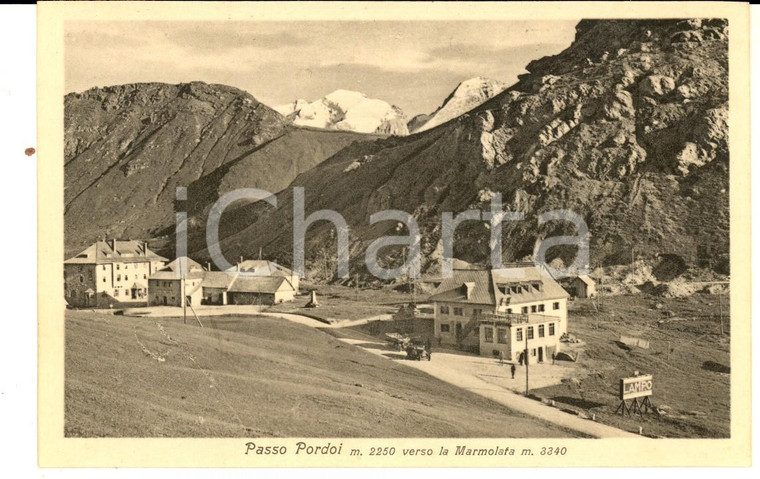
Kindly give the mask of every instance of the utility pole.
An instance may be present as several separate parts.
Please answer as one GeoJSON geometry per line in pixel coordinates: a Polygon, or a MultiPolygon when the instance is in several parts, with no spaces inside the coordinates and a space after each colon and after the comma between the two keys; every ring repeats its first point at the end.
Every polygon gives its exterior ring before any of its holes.
{"type": "Polygon", "coordinates": [[[526,378],[526,385],[525,383],[526,390],[525,395],[528,396],[529,394],[529,359],[528,336],[528,327],[526,324],[525,333],[525,356],[526,378]]]}
{"type": "Polygon", "coordinates": [[[723,294],[722,289],[719,294],[719,301],[720,321],[720,333],[722,337],[724,334],[723,310],[722,302],[723,294]]]}
{"type": "Polygon", "coordinates": [[[181,282],[181,294],[183,309],[183,324],[186,324],[186,297],[185,292],[186,288],[185,281],[185,276],[183,272],[181,282]]]}

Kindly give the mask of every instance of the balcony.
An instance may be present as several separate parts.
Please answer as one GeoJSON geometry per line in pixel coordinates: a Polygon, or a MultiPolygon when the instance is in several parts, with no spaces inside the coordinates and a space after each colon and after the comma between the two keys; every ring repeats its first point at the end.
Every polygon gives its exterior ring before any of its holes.
{"type": "Polygon", "coordinates": [[[524,314],[506,313],[484,312],[477,316],[479,323],[484,324],[504,325],[509,326],[513,324],[531,324],[551,322],[560,320],[557,316],[533,313],[524,314]]]}

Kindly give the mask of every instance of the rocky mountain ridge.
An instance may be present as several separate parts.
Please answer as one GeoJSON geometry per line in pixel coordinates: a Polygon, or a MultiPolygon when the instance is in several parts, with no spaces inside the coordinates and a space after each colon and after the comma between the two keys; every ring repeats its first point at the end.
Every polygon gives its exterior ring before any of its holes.
{"type": "MultiPolygon", "coordinates": [[[[727,272],[729,239],[727,111],[728,105],[727,43],[728,25],[721,19],[702,20],[592,20],[579,22],[574,43],[562,53],[531,62],[518,83],[471,111],[439,127],[406,137],[381,139],[340,153],[297,177],[291,186],[304,186],[309,212],[326,207],[340,212],[351,227],[351,251],[358,269],[365,248],[378,236],[400,234],[395,224],[368,225],[369,215],[382,209],[399,209],[413,214],[421,224],[426,269],[434,268],[441,253],[440,214],[476,208],[486,211],[495,193],[502,193],[506,210],[523,212],[525,220],[504,225],[504,260],[529,258],[538,239],[576,232],[571,224],[554,221],[539,226],[538,214],[555,209],[570,210],[582,216],[590,229],[591,266],[630,263],[632,255],[652,260],[662,254],[679,254],[689,263],[727,272]]],[[[263,248],[267,254],[289,265],[291,249],[292,190],[287,188],[279,194],[277,211],[255,205],[244,207],[237,218],[253,213],[259,220],[254,224],[230,217],[224,246],[231,258],[249,248],[263,248]]],[[[466,222],[456,230],[455,256],[473,262],[488,261],[489,232],[482,222],[466,222]]],[[[309,231],[306,248],[314,265],[335,253],[335,231],[330,224],[318,224],[309,231]]],[[[549,260],[572,261],[576,252],[574,246],[550,249],[549,260]]],[[[400,249],[386,248],[382,253],[389,264],[398,264],[402,257],[400,249]]],[[[199,241],[196,254],[206,254],[199,241]]]]}
{"type": "Polygon", "coordinates": [[[173,230],[175,206],[186,208],[196,215],[206,210],[222,193],[241,186],[264,188],[276,192],[285,187],[298,175],[355,141],[370,140],[376,137],[348,132],[316,131],[293,127],[286,119],[245,92],[231,87],[195,82],[177,85],[155,83],[133,84],[93,89],[80,93],[67,94],[64,100],[65,240],[67,253],[77,252],[92,242],[105,236],[144,239],[160,237],[173,230]],[[175,190],[177,186],[189,187],[188,204],[175,204],[175,190]]]}

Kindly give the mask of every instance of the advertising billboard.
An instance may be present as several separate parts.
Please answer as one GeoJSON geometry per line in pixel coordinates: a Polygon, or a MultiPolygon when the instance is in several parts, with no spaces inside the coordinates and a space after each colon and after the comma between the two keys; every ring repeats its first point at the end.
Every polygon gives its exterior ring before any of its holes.
{"type": "Polygon", "coordinates": [[[647,396],[651,396],[653,387],[653,379],[652,375],[642,375],[634,377],[622,378],[620,381],[620,399],[624,400],[647,396]]]}

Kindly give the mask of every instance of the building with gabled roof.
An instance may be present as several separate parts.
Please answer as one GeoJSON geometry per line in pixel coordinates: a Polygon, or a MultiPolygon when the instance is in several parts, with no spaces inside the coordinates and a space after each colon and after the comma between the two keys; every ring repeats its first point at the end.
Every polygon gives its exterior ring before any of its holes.
{"type": "Polygon", "coordinates": [[[516,361],[525,347],[521,344],[527,336],[529,343],[529,355],[539,362],[559,350],[559,337],[567,330],[567,293],[549,274],[546,270],[531,263],[517,263],[501,269],[454,268],[452,276],[443,280],[428,299],[434,304],[435,318],[435,335],[441,344],[472,350],[477,350],[483,355],[502,355],[508,360],[516,361]]]}
{"type": "Polygon", "coordinates": [[[594,280],[587,275],[579,275],[570,281],[568,289],[576,298],[591,298],[596,296],[596,284],[594,280]]]}
{"type": "Polygon", "coordinates": [[[297,289],[291,282],[292,272],[269,261],[255,260],[243,263],[227,271],[207,271],[198,263],[188,258],[178,258],[150,277],[150,305],[182,306],[183,295],[188,305],[204,304],[215,305],[240,304],[275,304],[294,299],[297,289]]]}
{"type": "Polygon", "coordinates": [[[148,301],[148,277],[163,267],[169,260],[153,252],[144,241],[111,239],[96,242],[75,256],[64,261],[64,292],[67,303],[73,307],[81,307],[102,308],[123,305],[135,306],[148,301]]]}
{"type": "Polygon", "coordinates": [[[248,260],[242,261],[226,271],[230,272],[234,271],[244,273],[251,276],[258,276],[281,277],[287,278],[297,293],[298,292],[300,279],[298,275],[293,271],[272,261],[259,259],[260,260],[248,260]]]}
{"type": "Polygon", "coordinates": [[[148,286],[148,304],[153,305],[182,306],[182,298],[185,297],[188,305],[196,305],[201,303],[202,295],[201,283],[203,282],[206,272],[200,264],[187,257],[179,257],[149,277],[148,286]]]}

